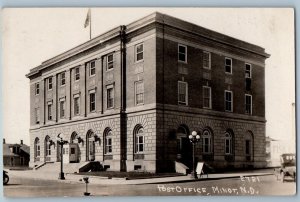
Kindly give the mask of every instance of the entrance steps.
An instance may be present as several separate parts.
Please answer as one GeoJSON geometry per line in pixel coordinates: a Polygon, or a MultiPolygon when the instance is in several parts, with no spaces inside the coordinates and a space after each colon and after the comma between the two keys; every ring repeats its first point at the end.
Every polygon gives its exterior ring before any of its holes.
{"type": "Polygon", "coordinates": [[[176,173],[181,173],[187,175],[189,171],[189,168],[185,165],[183,163],[176,161],[175,162],[175,169],[176,173]]]}
{"type": "Polygon", "coordinates": [[[46,165],[46,162],[44,162],[42,163],[37,165],[32,169],[37,170],[39,169],[45,165],[46,165]]]}
{"type": "MultiPolygon", "coordinates": [[[[103,170],[103,166],[97,161],[93,162],[89,162],[71,163],[63,164],[63,169],[64,173],[75,173],[93,171],[98,171],[103,170]]],[[[61,165],[60,162],[44,162],[46,163],[42,163],[41,166],[35,168],[36,171],[43,172],[60,172],[61,165]]]]}

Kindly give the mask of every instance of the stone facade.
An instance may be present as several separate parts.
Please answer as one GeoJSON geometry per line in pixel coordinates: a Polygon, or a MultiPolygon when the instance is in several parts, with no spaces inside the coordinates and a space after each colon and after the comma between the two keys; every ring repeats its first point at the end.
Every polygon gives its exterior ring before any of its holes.
{"type": "Polygon", "coordinates": [[[192,168],[192,146],[187,138],[193,130],[202,136],[200,142],[196,145],[195,154],[197,161],[203,161],[215,168],[230,168],[261,167],[265,166],[265,90],[264,77],[265,59],[270,56],[265,53],[263,48],[221,34],[160,13],[154,13],[128,25],[118,27],[70,50],[44,62],[40,66],[33,68],[27,76],[30,80],[30,96],[31,102],[30,111],[31,167],[49,161],[60,161],[60,149],[56,141],[58,136],[70,143],[63,150],[63,155],[68,157],[65,163],[93,161],[99,161],[105,169],[120,171],[131,171],[138,170],[150,172],[175,172],[175,161],[181,162],[192,168]],[[231,110],[225,110],[226,99],[224,95],[225,91],[232,91],[231,110]],[[204,88],[210,88],[209,107],[204,105],[204,88]],[[183,98],[179,94],[179,82],[186,84],[183,98]],[[225,72],[225,64],[228,58],[231,62],[231,72],[225,72]],[[245,96],[251,95],[251,101],[246,111],[245,96]],[[209,68],[205,67],[205,62],[209,64],[209,68]],[[70,156],[76,153],[75,159],[70,156]],[[246,66],[251,69],[246,71],[246,66]],[[185,99],[183,103],[179,99],[185,99]]]}

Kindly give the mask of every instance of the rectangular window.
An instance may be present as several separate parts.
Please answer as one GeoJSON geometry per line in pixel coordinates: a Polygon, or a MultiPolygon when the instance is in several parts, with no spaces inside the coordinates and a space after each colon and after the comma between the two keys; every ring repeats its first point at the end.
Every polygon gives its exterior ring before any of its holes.
{"type": "Polygon", "coordinates": [[[138,135],[140,136],[136,136],[136,153],[140,153],[144,152],[144,136],[142,135],[138,135]]]}
{"type": "Polygon", "coordinates": [[[95,61],[92,61],[88,64],[90,65],[89,69],[90,69],[89,73],[90,71],[90,76],[91,76],[95,75],[96,71],[95,66],[95,61]]]}
{"type": "Polygon", "coordinates": [[[65,116],[65,102],[66,101],[62,100],[60,102],[60,118],[64,118],[65,116]]]}
{"type": "Polygon", "coordinates": [[[49,102],[48,107],[48,120],[52,120],[52,103],[50,104],[49,102]]]}
{"type": "Polygon", "coordinates": [[[80,111],[80,97],[75,97],[74,100],[74,115],[79,115],[80,111]]]}
{"type": "Polygon", "coordinates": [[[48,90],[52,90],[52,77],[49,77],[48,80],[48,90]]]}
{"type": "Polygon", "coordinates": [[[233,108],[232,110],[233,106],[232,91],[229,91],[225,90],[225,111],[226,111],[232,112],[233,108]]]}
{"type": "Polygon", "coordinates": [[[232,74],[232,59],[230,58],[225,58],[225,72],[231,74],[232,74]]]}
{"type": "Polygon", "coordinates": [[[78,66],[76,69],[75,67],[75,73],[74,71],[75,75],[75,81],[79,80],[80,78],[80,70],[78,66]]]}
{"type": "Polygon", "coordinates": [[[210,110],[211,106],[211,87],[203,86],[203,107],[205,108],[209,108],[210,110]]]}
{"type": "Polygon", "coordinates": [[[40,111],[39,113],[39,108],[35,108],[35,120],[36,124],[39,124],[40,120],[40,113],[39,115],[40,111]]]}
{"type": "Polygon", "coordinates": [[[188,102],[188,84],[186,82],[178,81],[178,104],[186,105],[188,104],[187,100],[188,102]]]}
{"type": "Polygon", "coordinates": [[[61,83],[60,81],[61,86],[65,85],[65,72],[62,72],[60,75],[60,77],[61,81],[60,79],[61,83]]]}
{"type": "Polygon", "coordinates": [[[113,69],[113,61],[114,57],[113,59],[113,54],[109,54],[107,57],[107,70],[113,69]]]}
{"type": "Polygon", "coordinates": [[[245,97],[245,113],[248,114],[252,114],[252,95],[246,94],[245,97]]]}
{"type": "Polygon", "coordinates": [[[203,68],[207,69],[211,69],[211,56],[210,52],[208,52],[204,51],[203,54],[203,68]]]}
{"type": "Polygon", "coordinates": [[[136,105],[143,104],[144,102],[144,82],[142,81],[137,81],[139,82],[135,82],[135,93],[136,105]]]}
{"type": "Polygon", "coordinates": [[[185,62],[186,64],[187,60],[187,46],[182,45],[178,44],[178,61],[185,62]]]}
{"type": "Polygon", "coordinates": [[[91,93],[89,94],[90,96],[90,112],[94,112],[96,109],[96,100],[95,93],[91,93]]]}
{"type": "Polygon", "coordinates": [[[36,83],[35,86],[35,95],[39,95],[39,91],[40,91],[39,87],[39,83],[36,83]]]}
{"type": "Polygon", "coordinates": [[[143,54],[144,51],[143,44],[138,44],[138,46],[137,44],[135,48],[136,56],[136,62],[141,61],[144,59],[143,54]]]}
{"type": "Polygon", "coordinates": [[[114,106],[114,89],[112,86],[111,88],[107,88],[107,108],[113,108],[114,106]]]}
{"type": "Polygon", "coordinates": [[[252,74],[251,76],[251,64],[247,64],[246,62],[245,67],[245,78],[251,78],[252,74]]]}

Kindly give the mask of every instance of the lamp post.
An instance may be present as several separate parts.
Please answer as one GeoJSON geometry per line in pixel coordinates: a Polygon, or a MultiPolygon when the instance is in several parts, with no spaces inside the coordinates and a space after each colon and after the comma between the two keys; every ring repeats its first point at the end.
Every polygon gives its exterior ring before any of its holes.
{"type": "Polygon", "coordinates": [[[61,169],[59,174],[59,178],[57,179],[63,180],[65,179],[63,169],[63,145],[68,143],[68,141],[63,140],[61,136],[60,138],[60,134],[57,138],[57,142],[60,146],[61,152],[60,151],[61,165],[61,169]]]}
{"type": "Polygon", "coordinates": [[[200,135],[198,135],[196,131],[193,131],[191,135],[189,135],[189,139],[192,144],[193,148],[193,171],[191,172],[191,176],[193,179],[197,179],[197,174],[195,170],[195,144],[200,141],[200,135]]]}

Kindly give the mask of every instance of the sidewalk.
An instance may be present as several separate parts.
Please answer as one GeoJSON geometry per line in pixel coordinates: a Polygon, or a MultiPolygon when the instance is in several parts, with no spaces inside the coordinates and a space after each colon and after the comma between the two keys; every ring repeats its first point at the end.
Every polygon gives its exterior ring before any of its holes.
{"type": "MultiPolygon", "coordinates": [[[[107,177],[93,176],[89,176],[89,183],[93,184],[110,185],[117,185],[126,184],[130,185],[145,184],[149,184],[172,183],[176,183],[194,181],[189,174],[188,176],[163,177],[159,178],[136,179],[128,180],[124,178],[116,178],[108,179],[107,177]]],[[[63,182],[68,183],[83,183],[82,179],[85,175],[65,174],[65,180],[58,180],[58,172],[48,172],[47,174],[40,172],[32,170],[27,171],[9,171],[10,178],[17,177],[22,178],[26,178],[44,180],[51,180],[63,182]]],[[[246,177],[257,176],[273,175],[273,172],[255,172],[251,171],[249,172],[225,173],[214,174],[210,174],[202,176],[196,181],[214,180],[230,178],[239,178],[242,176],[246,177]]]]}

